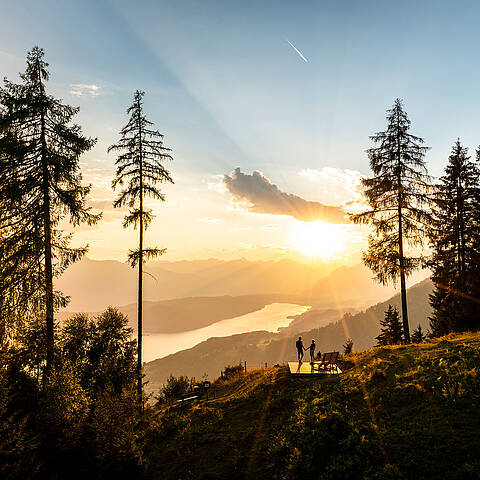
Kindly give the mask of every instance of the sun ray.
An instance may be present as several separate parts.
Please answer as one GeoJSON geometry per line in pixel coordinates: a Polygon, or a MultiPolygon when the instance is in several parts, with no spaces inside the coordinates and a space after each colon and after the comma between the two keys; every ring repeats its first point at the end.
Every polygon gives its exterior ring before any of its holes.
{"type": "Polygon", "coordinates": [[[291,237],[291,242],[294,248],[300,251],[307,256],[315,259],[328,260],[335,258],[347,250],[347,233],[344,225],[338,225],[320,221],[312,222],[298,222],[292,230],[291,237]]]}

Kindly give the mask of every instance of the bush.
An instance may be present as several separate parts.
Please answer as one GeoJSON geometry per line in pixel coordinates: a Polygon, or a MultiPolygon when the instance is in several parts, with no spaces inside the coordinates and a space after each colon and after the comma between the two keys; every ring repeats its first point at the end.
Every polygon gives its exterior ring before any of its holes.
{"type": "Polygon", "coordinates": [[[350,338],[347,338],[346,342],[343,346],[344,350],[344,355],[346,356],[351,354],[353,350],[354,341],[350,338]]]}
{"type": "Polygon", "coordinates": [[[11,390],[4,375],[0,372],[0,478],[7,480],[21,479],[23,480],[34,476],[37,472],[41,464],[38,454],[38,440],[29,427],[29,417],[19,412],[10,412],[13,410],[11,390]]]}
{"type": "Polygon", "coordinates": [[[231,366],[229,365],[224,368],[223,374],[224,378],[229,379],[230,379],[243,373],[244,368],[243,367],[241,363],[237,365],[231,366]]]}
{"type": "Polygon", "coordinates": [[[167,382],[161,389],[159,395],[155,397],[158,404],[167,403],[179,398],[188,391],[190,385],[196,380],[193,378],[189,379],[187,376],[183,376],[177,377],[170,375],[167,380],[167,382]]]}
{"type": "Polygon", "coordinates": [[[478,401],[480,389],[480,379],[478,373],[478,365],[480,365],[480,351],[476,348],[468,346],[462,346],[452,345],[446,349],[442,357],[430,359],[426,359],[420,362],[418,370],[422,376],[422,380],[428,390],[450,402],[457,402],[464,398],[478,401]]]}
{"type": "Polygon", "coordinates": [[[0,349],[0,478],[26,480],[31,479],[76,478],[107,479],[127,475],[133,478],[141,478],[145,470],[142,453],[145,428],[145,417],[139,416],[136,400],[136,341],[132,340],[126,317],[115,309],[110,308],[93,320],[84,315],[78,315],[65,322],[64,327],[57,330],[54,368],[48,379],[43,379],[45,366],[44,323],[33,321],[17,332],[15,342],[0,349]]]}
{"type": "Polygon", "coordinates": [[[93,406],[91,415],[89,440],[92,445],[92,453],[95,462],[94,467],[98,476],[103,479],[120,478],[132,478],[139,479],[143,476],[145,469],[143,458],[143,438],[146,425],[141,422],[136,401],[136,391],[133,387],[131,390],[126,390],[120,395],[116,395],[113,390],[105,390],[99,394],[93,406]]]}

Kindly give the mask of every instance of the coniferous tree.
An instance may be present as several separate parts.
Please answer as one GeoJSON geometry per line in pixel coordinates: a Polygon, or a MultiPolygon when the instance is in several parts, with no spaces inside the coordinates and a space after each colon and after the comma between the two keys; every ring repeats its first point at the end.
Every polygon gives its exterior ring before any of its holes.
{"type": "Polygon", "coordinates": [[[389,304],[387,311],[385,311],[385,315],[384,319],[380,321],[381,329],[380,334],[376,337],[378,346],[390,345],[394,345],[402,343],[404,337],[402,324],[400,321],[399,314],[397,308],[389,304]]]}
{"type": "Polygon", "coordinates": [[[84,254],[87,248],[73,248],[69,246],[70,235],[63,235],[57,224],[68,215],[73,226],[85,222],[91,225],[100,219],[100,215],[93,215],[84,203],[91,186],[82,186],[79,164],[79,157],[94,145],[95,140],[83,136],[79,126],[70,122],[79,109],[66,105],[45,92],[45,83],[49,80],[48,64],[44,61],[44,50],[36,46],[28,53],[26,72],[20,75],[22,83],[17,85],[5,79],[4,86],[0,90],[0,194],[1,201],[0,226],[2,245],[0,252],[2,264],[1,281],[6,288],[3,302],[8,304],[10,310],[41,308],[45,315],[46,327],[46,360],[45,379],[49,374],[53,365],[54,345],[54,311],[57,306],[66,304],[67,299],[54,290],[53,279],[84,254]]]}
{"type": "Polygon", "coordinates": [[[421,325],[418,325],[418,326],[412,333],[411,339],[412,343],[421,343],[425,341],[425,336],[422,330],[422,329],[421,325]]]}
{"type": "Polygon", "coordinates": [[[476,151],[476,160],[475,164],[477,175],[476,187],[471,201],[472,207],[472,213],[471,222],[468,235],[471,240],[469,246],[469,269],[467,273],[467,282],[469,286],[469,300],[467,310],[470,323],[467,327],[476,330],[480,329],[480,237],[480,145],[476,151]]]}
{"type": "MultiPolygon", "coordinates": [[[[433,310],[430,322],[433,336],[439,336],[450,332],[471,329],[478,329],[480,325],[478,318],[480,311],[478,300],[480,296],[479,284],[480,270],[480,235],[479,231],[480,219],[480,170],[478,164],[471,161],[466,148],[457,140],[453,146],[445,172],[436,188],[434,195],[434,220],[430,234],[433,253],[430,263],[433,273],[432,277],[435,287],[430,299],[433,310]]],[[[480,149],[477,153],[477,161],[480,154],[480,149]]]]}
{"type": "Polygon", "coordinates": [[[410,341],[408,318],[406,288],[406,277],[420,266],[421,258],[406,254],[406,249],[421,246],[424,238],[426,227],[430,222],[428,189],[429,179],[424,161],[425,154],[429,147],[423,146],[424,140],[409,133],[411,123],[404,110],[401,102],[398,98],[391,109],[387,111],[388,126],[386,131],[379,132],[370,137],[376,146],[367,151],[374,177],[362,179],[369,210],[350,216],[355,223],[363,223],[372,225],[375,234],[369,236],[369,250],[363,254],[363,261],[376,275],[377,280],[383,284],[400,279],[403,328],[406,343],[410,341]]]}
{"type": "Polygon", "coordinates": [[[118,151],[116,177],[112,183],[113,190],[118,186],[124,186],[114,203],[114,207],[130,207],[129,213],[125,216],[123,225],[125,229],[131,225],[139,230],[139,245],[137,249],[129,251],[128,260],[132,267],[138,266],[138,277],[137,360],[137,393],[140,410],[143,405],[142,370],[142,333],[143,265],[147,260],[163,254],[166,249],[144,247],[143,240],[144,232],[152,220],[153,216],[150,209],[146,208],[144,204],[145,196],[165,202],[165,195],[157,188],[157,184],[167,182],[174,183],[170,174],[163,165],[162,161],[171,160],[170,150],[163,145],[163,135],[158,131],[151,128],[153,124],[144,116],[142,99],[145,93],[137,90],[134,96],[134,101],[127,111],[130,116],[128,123],[120,132],[121,138],[118,143],[109,147],[108,151],[118,151]]]}

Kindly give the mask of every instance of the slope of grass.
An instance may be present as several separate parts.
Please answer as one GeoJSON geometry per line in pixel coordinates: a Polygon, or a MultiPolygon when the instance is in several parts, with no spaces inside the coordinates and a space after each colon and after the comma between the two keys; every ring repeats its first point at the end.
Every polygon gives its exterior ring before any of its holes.
{"type": "Polygon", "coordinates": [[[177,408],[168,407],[159,411],[146,439],[146,458],[153,478],[194,479],[251,478],[320,479],[473,479],[480,478],[479,450],[480,407],[480,334],[465,334],[419,345],[377,348],[350,357],[347,371],[339,377],[318,378],[291,376],[285,366],[253,371],[228,381],[215,381],[216,398],[199,402],[189,407],[177,408]]]}

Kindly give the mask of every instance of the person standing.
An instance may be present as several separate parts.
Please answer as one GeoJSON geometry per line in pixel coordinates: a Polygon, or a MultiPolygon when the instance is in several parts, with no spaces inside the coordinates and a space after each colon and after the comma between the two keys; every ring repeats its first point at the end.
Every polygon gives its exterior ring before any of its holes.
{"type": "Polygon", "coordinates": [[[302,337],[300,336],[296,343],[297,353],[298,357],[298,361],[301,362],[303,358],[304,352],[307,349],[303,346],[302,337]]]}
{"type": "Polygon", "coordinates": [[[312,339],[312,341],[309,347],[310,359],[310,363],[313,363],[314,361],[315,352],[316,346],[314,339],[312,339]]]}

